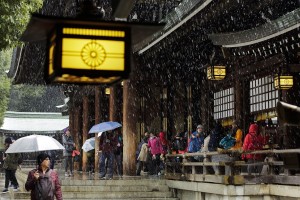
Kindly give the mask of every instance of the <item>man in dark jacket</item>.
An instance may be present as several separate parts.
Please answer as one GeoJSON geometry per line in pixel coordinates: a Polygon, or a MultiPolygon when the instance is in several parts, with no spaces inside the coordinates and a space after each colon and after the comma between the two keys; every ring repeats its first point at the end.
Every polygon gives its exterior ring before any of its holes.
{"type": "MultiPolygon", "coordinates": [[[[217,149],[219,146],[219,144],[223,136],[223,128],[220,122],[216,122],[215,126],[210,135],[210,139],[208,145],[208,149],[210,152],[213,151],[217,151],[217,149]]],[[[214,162],[218,162],[222,160],[222,155],[214,155],[212,156],[211,157],[211,161],[214,162]]],[[[219,167],[217,166],[213,166],[214,171],[216,175],[219,175],[220,173],[219,167]]]]}
{"type": "Polygon", "coordinates": [[[101,152],[100,157],[100,161],[99,159],[100,164],[99,168],[100,172],[99,178],[101,179],[105,179],[106,174],[107,175],[107,179],[112,179],[113,175],[114,157],[114,151],[116,150],[118,141],[116,136],[113,131],[106,131],[108,132],[103,132],[100,137],[99,149],[101,152]],[[106,159],[107,161],[107,171],[106,168],[106,159]]]}
{"type": "MultiPolygon", "coordinates": [[[[18,161],[20,160],[21,154],[15,153],[13,154],[4,154],[3,160],[4,160],[3,168],[5,169],[5,187],[2,192],[3,193],[7,193],[8,191],[9,182],[11,181],[12,184],[14,188],[13,191],[18,191],[18,189],[19,185],[15,175],[17,168],[19,164],[18,161]]],[[[10,137],[5,139],[5,152],[9,147],[12,143],[13,143],[11,138],[10,137]]]]}

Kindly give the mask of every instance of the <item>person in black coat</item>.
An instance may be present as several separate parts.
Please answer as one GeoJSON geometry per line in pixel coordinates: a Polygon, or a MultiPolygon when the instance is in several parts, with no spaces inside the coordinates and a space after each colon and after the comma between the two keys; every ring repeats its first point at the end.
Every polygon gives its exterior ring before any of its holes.
{"type": "Polygon", "coordinates": [[[221,140],[223,137],[223,128],[220,122],[217,122],[215,126],[210,135],[210,140],[208,146],[208,150],[211,151],[217,151],[217,149],[219,146],[219,144],[221,140]]]}
{"type": "MultiPolygon", "coordinates": [[[[222,138],[224,137],[223,132],[224,131],[222,126],[220,122],[216,122],[215,126],[210,135],[210,140],[208,144],[208,151],[217,151],[217,149],[222,138]]],[[[218,162],[222,160],[222,159],[221,155],[215,155],[211,156],[211,161],[214,162],[218,162]]],[[[219,167],[217,166],[213,166],[214,172],[217,175],[221,174],[220,173],[219,167]]]]}

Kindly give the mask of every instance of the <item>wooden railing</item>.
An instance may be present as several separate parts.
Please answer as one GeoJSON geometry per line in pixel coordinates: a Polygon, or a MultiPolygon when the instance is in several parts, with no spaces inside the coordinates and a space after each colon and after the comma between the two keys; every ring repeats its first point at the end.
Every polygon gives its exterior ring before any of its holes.
{"type": "Polygon", "coordinates": [[[193,181],[218,183],[238,185],[258,183],[272,183],[290,185],[299,185],[300,183],[300,166],[300,149],[284,149],[282,150],[273,149],[269,150],[249,151],[238,151],[224,150],[213,152],[196,153],[174,154],[170,154],[166,155],[165,168],[166,179],[193,181]],[[250,163],[241,160],[241,155],[245,154],[261,154],[265,157],[263,160],[250,163]],[[258,171],[252,173],[247,171],[247,167],[258,168],[258,171]]]}

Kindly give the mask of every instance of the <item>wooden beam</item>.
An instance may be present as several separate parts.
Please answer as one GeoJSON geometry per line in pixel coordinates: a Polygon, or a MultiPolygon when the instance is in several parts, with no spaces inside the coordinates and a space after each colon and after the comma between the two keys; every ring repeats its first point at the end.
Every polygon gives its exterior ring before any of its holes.
{"type": "Polygon", "coordinates": [[[127,18],[129,15],[136,1],[137,0],[128,0],[124,1],[120,0],[112,0],[113,17],[118,18],[127,18]]]}

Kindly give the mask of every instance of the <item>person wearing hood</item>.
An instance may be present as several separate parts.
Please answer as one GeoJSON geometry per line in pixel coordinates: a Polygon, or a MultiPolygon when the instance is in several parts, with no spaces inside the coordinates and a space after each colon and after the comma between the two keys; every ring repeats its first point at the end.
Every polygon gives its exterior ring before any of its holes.
{"type": "MultiPolygon", "coordinates": [[[[243,151],[256,150],[261,150],[263,146],[263,140],[258,131],[258,125],[256,124],[251,124],[249,128],[249,131],[244,140],[243,149],[243,151]]],[[[258,161],[262,160],[262,158],[261,154],[247,154],[243,157],[247,159],[247,163],[249,163],[250,164],[256,162],[254,161],[258,161]]],[[[248,174],[250,174],[253,172],[258,172],[259,170],[258,168],[254,166],[248,165],[248,174]]]]}
{"type": "Polygon", "coordinates": [[[25,188],[27,191],[31,190],[31,200],[54,200],[54,196],[58,200],[62,200],[62,194],[61,185],[58,176],[57,172],[54,170],[50,169],[50,155],[49,155],[45,153],[42,153],[37,156],[37,162],[38,168],[36,169],[31,170],[28,174],[28,176],[25,184],[25,188]]]}
{"type": "Polygon", "coordinates": [[[168,141],[167,141],[165,132],[161,131],[159,134],[159,138],[161,142],[162,146],[162,150],[163,150],[162,154],[165,154],[163,155],[167,154],[168,148],[168,141]]]}

